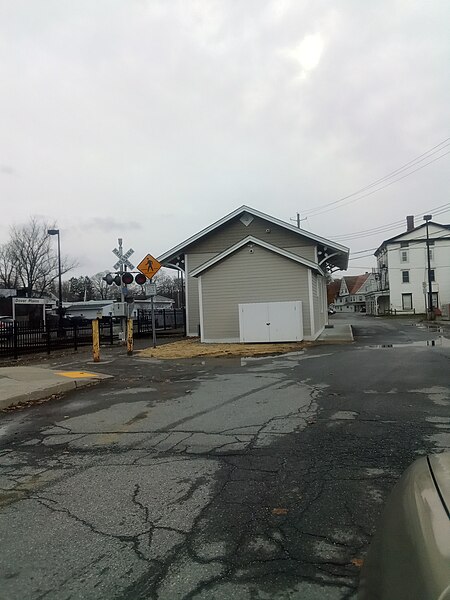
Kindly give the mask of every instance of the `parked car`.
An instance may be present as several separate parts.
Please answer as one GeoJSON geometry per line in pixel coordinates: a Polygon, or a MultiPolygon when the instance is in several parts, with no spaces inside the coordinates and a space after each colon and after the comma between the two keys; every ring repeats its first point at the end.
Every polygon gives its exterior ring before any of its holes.
{"type": "Polygon", "coordinates": [[[411,465],[403,475],[389,497],[362,569],[358,600],[450,600],[450,451],[421,458],[411,465]]]}
{"type": "Polygon", "coordinates": [[[335,314],[336,312],[335,308],[333,307],[335,306],[329,305],[328,308],[328,314],[331,315],[335,314]]]}
{"type": "Polygon", "coordinates": [[[0,339],[8,339],[13,336],[14,326],[14,320],[9,316],[0,316],[0,339]]]}

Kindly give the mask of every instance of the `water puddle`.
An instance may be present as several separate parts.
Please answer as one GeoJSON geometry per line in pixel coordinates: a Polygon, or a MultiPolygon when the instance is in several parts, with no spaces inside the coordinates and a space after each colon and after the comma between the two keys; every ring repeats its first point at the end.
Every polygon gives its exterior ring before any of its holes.
{"type": "Polygon", "coordinates": [[[156,392],[157,390],[156,388],[148,387],[137,387],[133,388],[127,388],[114,391],[110,391],[99,395],[104,396],[115,396],[139,394],[145,394],[151,392],[156,392]]]}
{"type": "Polygon", "coordinates": [[[351,411],[338,411],[331,415],[330,418],[332,420],[355,420],[358,414],[357,412],[351,411]]]}
{"type": "Polygon", "coordinates": [[[441,333],[445,332],[443,327],[438,325],[439,324],[432,324],[434,325],[423,323],[419,323],[415,326],[421,329],[425,329],[431,332],[441,333]]]}
{"type": "Polygon", "coordinates": [[[418,347],[450,347],[450,339],[443,336],[440,336],[435,339],[410,342],[399,343],[389,344],[385,344],[371,345],[367,347],[371,349],[390,348],[418,347]]]}
{"type": "Polygon", "coordinates": [[[278,368],[291,368],[295,362],[297,362],[330,356],[334,353],[324,353],[316,355],[306,355],[304,350],[281,354],[260,356],[256,357],[245,357],[241,358],[241,366],[252,366],[252,364],[262,361],[273,361],[265,366],[264,368],[269,368],[275,366],[278,368]]]}

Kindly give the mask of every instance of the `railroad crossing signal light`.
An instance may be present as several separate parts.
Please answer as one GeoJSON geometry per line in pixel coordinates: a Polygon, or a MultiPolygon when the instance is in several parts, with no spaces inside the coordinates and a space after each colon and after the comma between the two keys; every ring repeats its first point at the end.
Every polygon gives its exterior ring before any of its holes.
{"type": "Polygon", "coordinates": [[[126,272],[121,275],[117,272],[116,274],[108,273],[102,278],[106,283],[108,285],[112,285],[113,283],[119,287],[123,284],[123,285],[127,285],[132,284],[134,280],[137,284],[141,285],[146,284],[147,278],[143,273],[139,273],[134,276],[131,272],[126,272]]]}

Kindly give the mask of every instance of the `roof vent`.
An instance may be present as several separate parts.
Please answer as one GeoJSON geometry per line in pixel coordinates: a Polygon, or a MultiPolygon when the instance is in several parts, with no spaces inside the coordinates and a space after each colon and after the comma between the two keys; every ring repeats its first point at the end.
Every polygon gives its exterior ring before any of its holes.
{"type": "Polygon", "coordinates": [[[241,223],[242,223],[247,227],[251,224],[254,219],[253,216],[246,212],[244,212],[242,216],[240,218],[241,223]]]}
{"type": "Polygon", "coordinates": [[[407,227],[407,231],[412,231],[414,228],[414,215],[410,215],[406,217],[407,227]]]}

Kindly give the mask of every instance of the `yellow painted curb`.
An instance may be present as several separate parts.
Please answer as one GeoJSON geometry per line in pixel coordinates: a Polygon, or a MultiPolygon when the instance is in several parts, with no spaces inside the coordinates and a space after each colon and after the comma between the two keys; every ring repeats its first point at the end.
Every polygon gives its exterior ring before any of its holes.
{"type": "Polygon", "coordinates": [[[62,376],[74,379],[89,378],[96,378],[101,377],[99,374],[90,372],[78,371],[62,371],[60,372],[56,372],[56,374],[62,376]]]}

